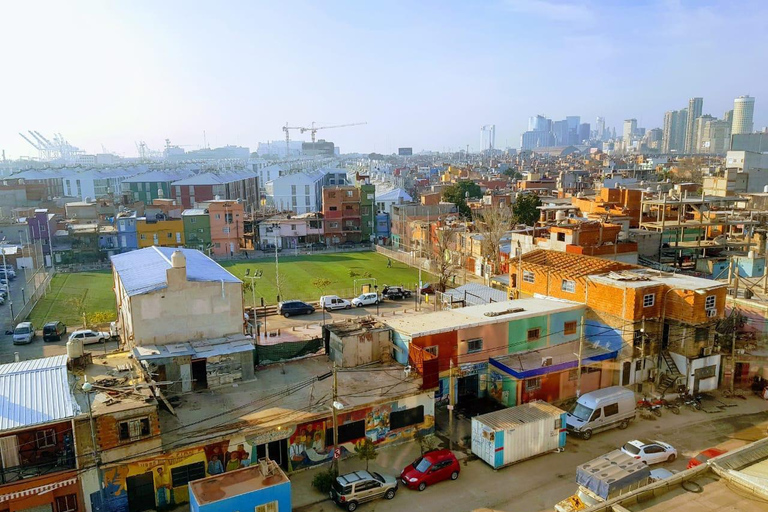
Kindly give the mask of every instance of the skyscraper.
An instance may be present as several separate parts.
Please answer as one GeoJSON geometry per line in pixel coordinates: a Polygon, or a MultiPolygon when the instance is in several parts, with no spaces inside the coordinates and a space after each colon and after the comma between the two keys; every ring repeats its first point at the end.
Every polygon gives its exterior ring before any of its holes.
{"type": "Polygon", "coordinates": [[[605,131],[605,118],[598,116],[596,120],[596,129],[597,139],[601,141],[607,138],[605,131]]]}
{"type": "Polygon", "coordinates": [[[696,139],[695,120],[701,116],[703,105],[703,98],[695,97],[689,100],[687,119],[686,125],[685,144],[684,151],[691,154],[694,150],[696,143],[696,139]]]}
{"type": "Polygon", "coordinates": [[[712,116],[708,114],[699,116],[695,121],[694,128],[694,140],[690,153],[699,153],[703,152],[704,144],[705,130],[708,122],[717,120],[712,116]]]}
{"type": "Polygon", "coordinates": [[[755,97],[745,96],[740,96],[734,100],[734,111],[732,123],[732,134],[736,135],[750,133],[753,131],[753,118],[755,97]]]}
{"type": "Polygon", "coordinates": [[[569,145],[569,128],[567,120],[562,120],[560,121],[555,121],[552,126],[552,132],[555,138],[555,144],[559,146],[569,145]]]}
{"type": "Polygon", "coordinates": [[[578,139],[577,143],[580,144],[590,139],[590,135],[591,127],[589,123],[583,123],[579,124],[578,139]]]}
{"type": "Polygon", "coordinates": [[[529,118],[528,127],[528,131],[540,131],[547,132],[551,131],[552,120],[540,115],[536,115],[529,118]]]}
{"type": "Polygon", "coordinates": [[[723,120],[727,122],[732,129],[732,123],[733,121],[734,109],[727,111],[724,114],[723,120]]]}
{"type": "Polygon", "coordinates": [[[628,119],[624,121],[623,130],[623,139],[626,144],[630,143],[633,135],[637,132],[637,120],[633,118],[634,119],[628,119]]]}
{"type": "Polygon", "coordinates": [[[662,140],[661,149],[662,153],[668,153],[675,148],[673,146],[674,142],[673,141],[675,127],[676,111],[667,111],[664,116],[662,140]]]}

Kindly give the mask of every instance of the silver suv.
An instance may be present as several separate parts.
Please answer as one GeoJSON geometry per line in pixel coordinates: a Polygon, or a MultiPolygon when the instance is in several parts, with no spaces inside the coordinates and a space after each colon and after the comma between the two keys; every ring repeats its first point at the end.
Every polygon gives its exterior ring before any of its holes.
{"type": "Polygon", "coordinates": [[[350,512],[355,511],[359,503],[361,503],[383,497],[387,499],[393,499],[399,486],[396,478],[386,475],[382,475],[376,472],[356,471],[337,477],[332,486],[330,496],[336,504],[350,512]]]}

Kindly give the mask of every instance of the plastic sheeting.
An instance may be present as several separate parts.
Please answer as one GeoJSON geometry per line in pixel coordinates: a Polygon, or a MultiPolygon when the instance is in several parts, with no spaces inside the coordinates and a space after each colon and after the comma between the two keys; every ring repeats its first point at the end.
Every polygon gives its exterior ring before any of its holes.
{"type": "Polygon", "coordinates": [[[619,494],[621,490],[650,477],[650,470],[645,463],[626,454],[619,450],[615,450],[577,467],[577,483],[593,492],[604,499],[608,499],[612,495],[619,494]]]}

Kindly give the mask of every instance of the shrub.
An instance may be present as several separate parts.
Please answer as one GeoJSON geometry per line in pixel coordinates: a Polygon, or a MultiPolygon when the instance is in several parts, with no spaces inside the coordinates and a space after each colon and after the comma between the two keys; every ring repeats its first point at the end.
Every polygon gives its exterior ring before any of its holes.
{"type": "Polygon", "coordinates": [[[327,495],[331,490],[332,485],[339,473],[332,467],[330,469],[324,470],[319,471],[314,477],[312,481],[312,486],[322,493],[327,495]]]}

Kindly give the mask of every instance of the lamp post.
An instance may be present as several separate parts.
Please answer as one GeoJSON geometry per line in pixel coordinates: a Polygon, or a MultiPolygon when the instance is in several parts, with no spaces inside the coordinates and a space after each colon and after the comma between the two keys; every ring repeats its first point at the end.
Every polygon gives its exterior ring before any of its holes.
{"type": "Polygon", "coordinates": [[[252,297],[251,318],[253,322],[253,335],[254,341],[256,338],[256,326],[257,326],[255,309],[256,305],[255,296],[255,280],[261,278],[263,274],[263,270],[257,269],[251,276],[251,269],[247,268],[245,273],[245,277],[251,280],[252,297]]]}
{"type": "Polygon", "coordinates": [[[0,242],[0,251],[2,251],[3,271],[7,287],[8,287],[8,295],[10,312],[11,324],[11,328],[13,328],[13,319],[14,321],[12,296],[8,276],[6,262],[6,253],[5,248],[6,238],[4,237],[0,242]]]}
{"type": "Polygon", "coordinates": [[[376,284],[375,283],[374,288],[376,295],[376,311],[377,309],[376,315],[379,316],[379,302],[380,304],[378,293],[378,285],[376,284]]]}
{"type": "Polygon", "coordinates": [[[92,383],[85,381],[82,386],[82,390],[85,392],[88,409],[88,413],[92,444],[92,454],[94,465],[95,465],[99,482],[99,501],[103,508],[104,503],[103,494],[104,487],[103,482],[103,478],[99,467],[100,463],[99,450],[98,451],[97,446],[94,423],[90,394],[93,389],[92,383]]]}

